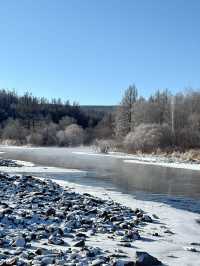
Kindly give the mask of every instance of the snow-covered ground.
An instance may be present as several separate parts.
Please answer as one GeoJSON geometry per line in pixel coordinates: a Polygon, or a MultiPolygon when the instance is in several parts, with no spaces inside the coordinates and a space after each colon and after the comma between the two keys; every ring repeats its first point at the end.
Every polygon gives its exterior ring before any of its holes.
{"type": "Polygon", "coordinates": [[[67,173],[74,177],[81,177],[87,175],[87,173],[88,172],[75,169],[70,169],[53,167],[45,166],[36,166],[34,163],[30,162],[15,160],[11,160],[13,161],[20,165],[22,165],[22,168],[21,166],[17,167],[14,167],[0,166],[0,172],[11,173],[62,173],[67,174],[67,173]]]}
{"type": "MultiPolygon", "coordinates": [[[[75,183],[52,179],[61,185],[70,187],[80,193],[88,193],[106,199],[111,198],[116,201],[134,209],[137,207],[142,209],[152,216],[155,214],[160,218],[155,220],[156,222],[147,224],[142,233],[145,239],[141,240],[136,240],[134,243],[134,250],[146,251],[159,259],[167,265],[195,266],[200,265],[200,215],[187,211],[176,209],[162,203],[138,200],[132,196],[127,194],[123,194],[117,191],[112,191],[102,188],[86,185],[80,185],[75,183]],[[153,236],[153,232],[159,232],[158,236],[153,236]],[[190,250],[194,248],[195,252],[190,250]],[[196,243],[196,245],[192,245],[192,243],[196,243]]],[[[85,176],[87,172],[73,169],[67,169],[51,167],[37,167],[30,163],[17,161],[25,166],[19,168],[13,167],[0,167],[0,171],[11,173],[18,172],[37,173],[65,173],[65,175],[81,176],[85,176]]],[[[93,239],[95,245],[112,250],[119,248],[114,241],[106,239],[93,239]]],[[[132,257],[133,250],[125,247],[125,251],[132,257]]],[[[104,156],[122,156],[124,155],[110,154],[104,156]]]]}
{"type": "Polygon", "coordinates": [[[175,159],[170,159],[163,156],[153,155],[134,155],[125,153],[115,152],[110,152],[107,154],[100,153],[94,152],[76,151],[72,153],[83,155],[95,156],[106,157],[110,157],[123,159],[124,163],[133,163],[140,164],[155,165],[163,167],[176,168],[182,169],[195,170],[200,171],[200,164],[198,163],[186,162],[179,160],[175,159]]]}
{"type": "MultiPolygon", "coordinates": [[[[139,207],[151,215],[156,214],[159,218],[156,223],[150,223],[145,227],[145,231],[143,233],[146,237],[146,241],[138,240],[135,243],[135,247],[140,250],[144,250],[155,256],[168,265],[200,265],[200,224],[196,223],[200,219],[200,215],[185,211],[173,208],[165,204],[146,201],[137,200],[133,197],[119,192],[107,190],[97,187],[73,184],[65,181],[55,180],[58,183],[72,188],[76,191],[80,193],[86,192],[104,199],[108,199],[110,198],[116,201],[134,209],[139,207]],[[195,247],[199,252],[193,252],[186,249],[195,247]],[[152,236],[153,232],[159,232],[160,237],[152,236]],[[192,242],[198,243],[198,246],[191,245],[192,242]],[[164,233],[168,228],[170,233],[164,233]]],[[[111,242],[105,243],[105,239],[103,245],[107,244],[113,248],[114,243],[111,242]]],[[[102,243],[98,244],[102,246],[102,243]]],[[[131,252],[133,251],[129,250],[127,251],[131,252]]]]}
{"type": "Polygon", "coordinates": [[[173,168],[184,169],[195,170],[200,171],[200,164],[184,163],[171,162],[169,163],[166,162],[152,161],[149,159],[149,161],[142,160],[138,158],[139,159],[128,160],[124,160],[124,163],[133,163],[140,164],[153,165],[157,165],[157,166],[173,168]]]}

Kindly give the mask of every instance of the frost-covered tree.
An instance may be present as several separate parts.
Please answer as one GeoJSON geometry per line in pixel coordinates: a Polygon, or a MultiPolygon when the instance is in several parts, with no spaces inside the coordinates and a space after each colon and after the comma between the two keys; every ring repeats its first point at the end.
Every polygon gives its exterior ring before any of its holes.
{"type": "Polygon", "coordinates": [[[134,118],[134,107],[137,100],[138,94],[137,89],[134,84],[126,90],[122,100],[120,104],[117,109],[116,113],[115,122],[115,133],[118,138],[121,138],[125,136],[131,131],[133,130],[135,125],[134,118]]]}
{"type": "Polygon", "coordinates": [[[58,143],[61,146],[77,146],[83,144],[84,140],[84,130],[79,126],[75,124],[71,124],[73,125],[69,125],[65,130],[62,130],[58,131],[56,135],[58,143]]]}
{"type": "Polygon", "coordinates": [[[124,144],[127,150],[134,151],[141,150],[139,151],[147,152],[155,150],[161,147],[166,147],[171,144],[171,131],[169,126],[165,124],[166,125],[154,124],[140,124],[139,126],[135,128],[134,132],[131,132],[125,137],[124,144]]]}

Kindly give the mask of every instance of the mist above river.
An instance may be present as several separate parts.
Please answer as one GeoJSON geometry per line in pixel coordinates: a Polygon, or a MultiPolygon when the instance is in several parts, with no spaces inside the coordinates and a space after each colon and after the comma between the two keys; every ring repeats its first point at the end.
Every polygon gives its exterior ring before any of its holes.
{"type": "Polygon", "coordinates": [[[200,178],[199,171],[195,171],[183,169],[179,169],[134,163],[126,164],[122,158],[113,156],[99,156],[94,154],[91,157],[91,148],[80,147],[78,148],[59,148],[55,147],[37,148],[22,148],[14,147],[10,148],[2,147],[0,150],[6,152],[0,156],[4,158],[14,159],[33,162],[38,165],[50,166],[83,170],[89,171],[88,176],[76,178],[63,175],[57,175],[57,178],[77,183],[86,184],[84,183],[104,187],[110,187],[110,189],[115,189],[123,193],[134,194],[137,198],[144,197],[148,200],[155,200],[169,203],[174,206],[178,205],[181,208],[192,209],[195,211],[199,211],[200,187],[200,178]]]}

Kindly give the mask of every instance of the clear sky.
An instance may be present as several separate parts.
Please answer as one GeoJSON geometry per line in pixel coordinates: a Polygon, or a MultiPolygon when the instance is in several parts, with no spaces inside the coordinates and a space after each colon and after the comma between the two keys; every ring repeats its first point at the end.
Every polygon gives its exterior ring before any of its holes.
{"type": "Polygon", "coordinates": [[[21,94],[27,90],[38,96],[44,96],[48,98],[57,97],[64,99],[75,100],[82,104],[115,104],[119,102],[124,89],[130,84],[135,83],[141,95],[147,96],[159,88],[167,88],[176,91],[189,87],[200,88],[200,1],[196,0],[88,0],[2,0],[0,4],[0,88],[14,88],[21,94]]]}

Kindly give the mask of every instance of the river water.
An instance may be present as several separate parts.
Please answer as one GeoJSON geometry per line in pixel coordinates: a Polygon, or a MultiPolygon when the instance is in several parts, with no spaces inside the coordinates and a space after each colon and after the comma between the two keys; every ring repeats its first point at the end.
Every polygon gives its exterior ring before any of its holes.
{"type": "Polygon", "coordinates": [[[174,207],[189,210],[200,213],[200,172],[198,171],[172,168],[158,166],[133,163],[124,163],[123,158],[120,158],[108,156],[91,155],[91,150],[88,148],[58,148],[54,147],[40,148],[9,148],[1,147],[0,150],[6,152],[0,156],[7,158],[33,162],[38,165],[55,166],[55,167],[72,168],[89,171],[89,174],[85,177],[81,177],[73,178],[68,175],[62,174],[54,174],[54,178],[57,178],[82,184],[87,184],[104,187],[107,189],[113,189],[124,193],[133,195],[139,199],[162,202],[166,203],[174,207]]]}

